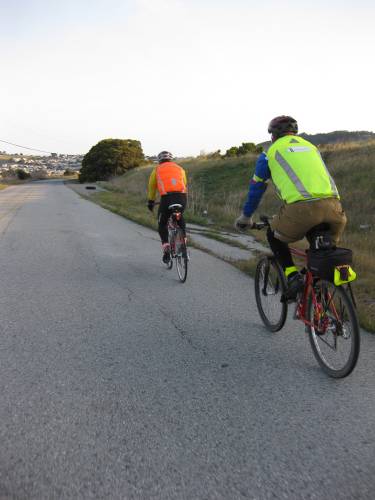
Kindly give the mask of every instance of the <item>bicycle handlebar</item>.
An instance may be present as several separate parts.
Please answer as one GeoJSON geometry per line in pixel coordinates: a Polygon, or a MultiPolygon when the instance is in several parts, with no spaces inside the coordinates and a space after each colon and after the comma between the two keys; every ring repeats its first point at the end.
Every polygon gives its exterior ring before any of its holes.
{"type": "Polygon", "coordinates": [[[261,230],[270,225],[263,222],[256,222],[249,228],[252,229],[261,230]]]}
{"type": "Polygon", "coordinates": [[[270,226],[270,219],[271,221],[273,217],[263,215],[261,216],[260,217],[260,222],[254,222],[250,229],[262,230],[263,229],[270,226]]]}

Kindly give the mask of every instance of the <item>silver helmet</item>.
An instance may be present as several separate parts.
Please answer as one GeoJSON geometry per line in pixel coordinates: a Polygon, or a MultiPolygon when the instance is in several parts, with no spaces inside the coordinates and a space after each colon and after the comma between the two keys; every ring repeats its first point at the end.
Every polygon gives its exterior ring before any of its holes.
{"type": "Polygon", "coordinates": [[[163,151],[158,154],[158,161],[159,163],[168,161],[172,161],[173,159],[173,154],[167,151],[163,151]]]}

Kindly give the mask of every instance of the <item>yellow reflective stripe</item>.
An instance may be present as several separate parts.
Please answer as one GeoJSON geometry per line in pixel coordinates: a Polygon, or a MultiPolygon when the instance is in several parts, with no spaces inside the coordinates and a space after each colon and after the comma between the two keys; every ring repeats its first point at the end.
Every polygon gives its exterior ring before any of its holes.
{"type": "Polygon", "coordinates": [[[296,266],[290,266],[292,267],[287,267],[284,272],[286,277],[287,277],[294,272],[298,272],[298,270],[296,266]]]}
{"type": "Polygon", "coordinates": [[[357,276],[354,270],[349,266],[342,265],[344,266],[336,266],[334,272],[334,284],[337,286],[354,281],[357,277],[357,276]],[[346,268],[347,270],[347,279],[342,279],[341,275],[340,268],[346,268]]]}
{"type": "Polygon", "coordinates": [[[253,179],[255,182],[265,182],[265,180],[261,178],[254,174],[253,179]]]}

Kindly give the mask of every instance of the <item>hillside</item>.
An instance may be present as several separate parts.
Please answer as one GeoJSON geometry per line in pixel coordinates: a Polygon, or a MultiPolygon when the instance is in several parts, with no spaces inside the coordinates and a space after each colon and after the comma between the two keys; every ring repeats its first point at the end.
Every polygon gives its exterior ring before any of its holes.
{"type": "Polygon", "coordinates": [[[1,153],[0,156],[0,163],[10,161],[8,160],[12,159],[12,155],[6,154],[1,153]]]}
{"type": "MultiPolygon", "coordinates": [[[[364,326],[375,330],[375,169],[375,141],[328,145],[320,149],[338,186],[348,218],[348,224],[342,245],[355,249],[355,266],[359,276],[355,286],[359,300],[359,308],[364,326]]],[[[183,166],[187,171],[189,182],[189,206],[186,217],[192,222],[204,224],[210,223],[221,228],[232,228],[234,219],[239,215],[246,197],[249,181],[253,173],[256,154],[237,158],[206,160],[192,160],[184,162],[183,166]]],[[[105,184],[112,192],[98,194],[98,201],[121,214],[148,225],[155,225],[155,217],[147,212],[146,207],[148,177],[153,166],[146,166],[134,170],[105,184]]],[[[280,202],[270,184],[257,213],[273,214],[277,212],[280,202]]],[[[257,237],[264,238],[264,234],[256,233],[257,237]]]]}
{"type": "Polygon", "coordinates": [[[368,131],[347,131],[343,130],[341,131],[334,131],[329,133],[325,133],[309,134],[305,133],[299,134],[304,138],[316,145],[322,145],[342,143],[368,141],[374,139],[375,141],[375,133],[368,131]]]}
{"type": "MultiPolygon", "coordinates": [[[[322,146],[332,144],[345,144],[353,142],[367,142],[375,139],[375,133],[368,131],[349,131],[343,130],[341,131],[335,131],[327,133],[308,134],[303,132],[299,135],[314,144],[318,146],[322,146]]],[[[271,143],[271,141],[266,141],[259,144],[265,149],[267,149],[271,143]]]]}

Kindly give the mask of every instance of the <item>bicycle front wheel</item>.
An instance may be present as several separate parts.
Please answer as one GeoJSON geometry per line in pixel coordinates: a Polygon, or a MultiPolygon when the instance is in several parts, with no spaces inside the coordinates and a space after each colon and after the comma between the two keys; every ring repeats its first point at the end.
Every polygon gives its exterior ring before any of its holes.
{"type": "Polygon", "coordinates": [[[314,290],[309,297],[307,312],[307,319],[312,325],[308,327],[310,341],[314,355],[324,372],[332,378],[342,378],[348,376],[354,368],[358,359],[360,348],[360,336],[357,316],[352,302],[346,290],[342,287],[337,287],[332,283],[321,279],[314,286],[314,290]]]}
{"type": "Polygon", "coordinates": [[[259,260],[255,274],[255,293],[256,301],[259,313],[262,320],[267,329],[272,332],[278,331],[284,326],[287,315],[287,303],[281,301],[282,296],[285,292],[285,281],[282,269],[277,263],[274,258],[265,256],[259,260]]]}

